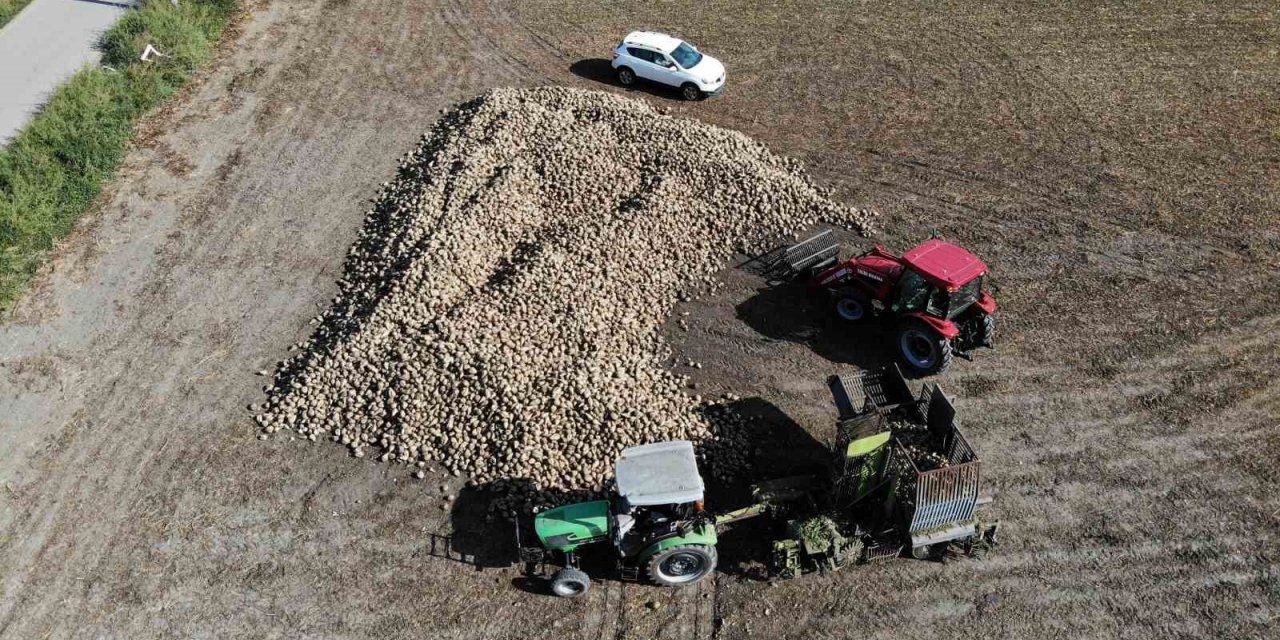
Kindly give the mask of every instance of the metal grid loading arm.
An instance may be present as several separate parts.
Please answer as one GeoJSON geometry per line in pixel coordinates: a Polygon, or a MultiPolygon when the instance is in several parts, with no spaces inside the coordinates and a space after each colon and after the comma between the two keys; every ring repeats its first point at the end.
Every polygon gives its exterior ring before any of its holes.
{"type": "Polygon", "coordinates": [[[828,229],[785,249],[779,259],[780,263],[791,271],[797,273],[810,269],[814,269],[833,264],[838,260],[839,246],[833,232],[828,229]]]}

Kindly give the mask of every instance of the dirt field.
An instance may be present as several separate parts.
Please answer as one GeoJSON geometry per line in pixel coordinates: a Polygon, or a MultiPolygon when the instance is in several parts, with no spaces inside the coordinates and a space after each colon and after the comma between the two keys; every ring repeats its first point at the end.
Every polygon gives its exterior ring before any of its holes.
{"type": "MultiPolygon", "coordinates": [[[[1280,153],[1278,28],[1267,3],[981,7],[960,3],[783,4],[749,10],[721,1],[667,5],[452,2],[259,0],[198,89],[151,122],[123,174],[0,334],[0,637],[269,637],[608,638],[1268,637],[1280,616],[1280,431],[1280,311],[1280,153]],[[444,504],[465,480],[350,458],[343,447],[277,438],[260,443],[244,407],[262,399],[258,371],[278,361],[328,299],[367,202],[443,107],[496,86],[555,84],[611,89],[602,56],[634,26],[672,29],[726,61],[730,85],[724,98],[689,105],[661,91],[632,92],[678,113],[742,131],[801,161],[843,201],[883,212],[877,241],[899,249],[935,230],[972,248],[992,264],[1002,307],[1001,345],[939,379],[957,401],[1003,518],[1003,547],[986,559],[943,564],[908,560],[774,584],[764,582],[747,532],[726,536],[724,567],[713,582],[679,591],[602,580],[581,602],[552,598],[499,562],[507,531],[482,524],[475,500],[444,504]]],[[[822,380],[831,372],[885,360],[884,336],[873,330],[844,332],[802,296],[726,264],[724,294],[687,305],[689,332],[668,328],[678,359],[695,358],[699,394],[738,393],[759,410],[764,466],[780,466],[786,447],[801,455],[830,432],[833,413],[822,380]]]]}

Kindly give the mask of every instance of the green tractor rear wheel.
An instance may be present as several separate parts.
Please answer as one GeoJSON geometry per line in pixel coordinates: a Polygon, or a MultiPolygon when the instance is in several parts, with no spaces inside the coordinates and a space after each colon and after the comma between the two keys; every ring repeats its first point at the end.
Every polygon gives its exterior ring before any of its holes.
{"type": "Polygon", "coordinates": [[[685,544],[669,547],[654,554],[647,563],[647,574],[654,583],[666,586],[678,586],[696,583],[712,573],[716,566],[718,557],[714,546],[695,544],[685,544]]]}
{"type": "Polygon", "coordinates": [[[580,596],[587,592],[590,587],[590,578],[585,572],[573,567],[564,567],[556,572],[551,578],[550,587],[553,593],[557,596],[571,598],[580,596]]]}

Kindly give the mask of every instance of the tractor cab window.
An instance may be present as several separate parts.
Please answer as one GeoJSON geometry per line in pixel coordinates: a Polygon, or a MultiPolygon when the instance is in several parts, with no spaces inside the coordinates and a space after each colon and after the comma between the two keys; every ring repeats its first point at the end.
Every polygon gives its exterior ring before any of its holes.
{"type": "Polygon", "coordinates": [[[893,307],[899,313],[923,309],[930,300],[930,292],[932,288],[927,283],[922,276],[910,270],[905,270],[899,281],[897,297],[893,307]]]}
{"type": "Polygon", "coordinates": [[[947,292],[937,287],[930,287],[926,311],[930,315],[937,317],[947,317],[950,298],[947,292]]]}
{"type": "Polygon", "coordinates": [[[908,269],[899,280],[898,296],[894,308],[898,313],[922,310],[932,316],[951,319],[962,313],[978,300],[981,290],[981,278],[979,277],[954,291],[949,292],[945,289],[928,284],[922,276],[908,269]]]}
{"type": "Polygon", "coordinates": [[[981,278],[978,278],[952,292],[945,291],[939,288],[932,288],[927,309],[928,313],[935,316],[951,319],[957,317],[977,301],[980,293],[981,283],[981,278]]]}
{"type": "Polygon", "coordinates": [[[982,277],[979,277],[958,289],[949,295],[948,312],[946,317],[953,318],[963,312],[978,300],[981,292],[982,277]]]}

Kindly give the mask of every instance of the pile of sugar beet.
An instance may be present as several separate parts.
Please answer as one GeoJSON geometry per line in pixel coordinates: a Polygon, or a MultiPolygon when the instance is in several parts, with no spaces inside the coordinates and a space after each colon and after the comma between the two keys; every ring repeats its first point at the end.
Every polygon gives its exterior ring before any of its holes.
{"type": "Polygon", "coordinates": [[[422,466],[433,462],[504,494],[501,509],[513,512],[543,505],[553,493],[560,498],[600,490],[612,475],[612,464],[623,447],[673,438],[697,442],[704,474],[727,480],[740,471],[751,450],[741,417],[687,390],[687,380],[665,368],[672,356],[659,331],[677,303],[715,290],[715,275],[737,251],[757,251],[820,222],[864,232],[871,213],[838,205],[808,181],[798,161],[778,156],[741,133],[662,114],[646,102],[603,92],[558,88],[495,90],[448,111],[401,163],[395,180],[384,185],[346,259],[339,292],[314,333],[279,368],[255,419],[267,434],[289,429],[313,441],[324,437],[350,447],[355,456],[422,466]]]}

